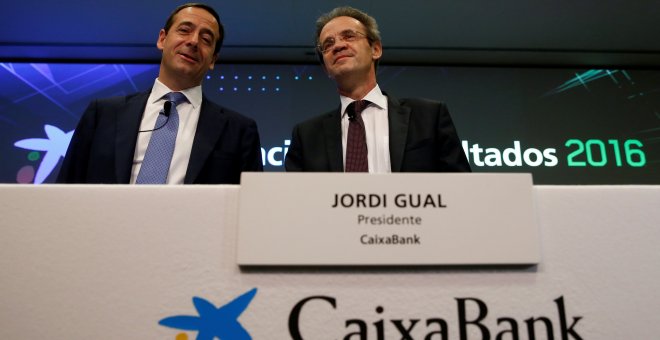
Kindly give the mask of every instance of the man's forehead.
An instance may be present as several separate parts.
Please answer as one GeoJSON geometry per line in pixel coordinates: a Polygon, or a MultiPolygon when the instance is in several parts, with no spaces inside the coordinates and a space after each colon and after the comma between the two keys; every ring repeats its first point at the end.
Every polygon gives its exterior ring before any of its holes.
{"type": "Polygon", "coordinates": [[[204,24],[210,27],[217,34],[219,34],[219,25],[217,21],[213,15],[209,12],[204,9],[195,7],[187,7],[176,13],[174,22],[176,26],[177,25],[183,23],[187,23],[204,24]]]}
{"type": "Polygon", "coordinates": [[[365,26],[358,20],[354,18],[346,16],[341,16],[332,19],[325,25],[321,31],[320,37],[324,37],[327,35],[333,35],[338,33],[347,29],[359,29],[365,26]]]}

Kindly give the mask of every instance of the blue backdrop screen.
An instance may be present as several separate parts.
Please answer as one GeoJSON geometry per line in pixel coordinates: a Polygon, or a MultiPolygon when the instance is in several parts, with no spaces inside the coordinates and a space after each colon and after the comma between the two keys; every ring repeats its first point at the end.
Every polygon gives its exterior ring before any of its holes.
{"type": "MultiPolygon", "coordinates": [[[[660,184],[660,71],[639,69],[597,69],[440,67],[426,66],[381,66],[378,71],[379,86],[389,94],[398,97],[425,97],[447,103],[474,172],[532,172],[535,184],[660,184]]],[[[45,183],[54,181],[71,134],[88,103],[94,98],[117,96],[150,89],[158,72],[157,64],[60,64],[0,63],[0,150],[2,156],[0,183],[45,183]]],[[[243,113],[257,121],[262,139],[262,155],[266,171],[283,171],[283,162],[293,124],[337,107],[340,103],[334,86],[318,65],[219,64],[202,84],[204,93],[219,104],[243,113]]]]}

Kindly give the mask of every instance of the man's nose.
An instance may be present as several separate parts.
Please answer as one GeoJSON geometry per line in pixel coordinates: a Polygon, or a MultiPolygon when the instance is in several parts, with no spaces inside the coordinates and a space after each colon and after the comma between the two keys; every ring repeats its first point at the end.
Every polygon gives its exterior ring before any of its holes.
{"type": "Polygon", "coordinates": [[[199,34],[191,34],[188,40],[188,44],[193,46],[197,46],[199,42],[199,34]]]}
{"type": "Polygon", "coordinates": [[[338,39],[335,43],[332,48],[333,53],[339,52],[347,48],[347,42],[343,41],[345,40],[338,39]]]}

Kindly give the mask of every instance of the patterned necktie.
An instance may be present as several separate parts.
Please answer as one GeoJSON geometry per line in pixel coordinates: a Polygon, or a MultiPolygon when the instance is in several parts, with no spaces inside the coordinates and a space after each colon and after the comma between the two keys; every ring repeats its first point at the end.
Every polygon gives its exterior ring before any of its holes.
{"type": "Polygon", "coordinates": [[[151,136],[136,182],[138,184],[165,184],[167,179],[170,165],[174,150],[179,123],[179,117],[176,106],[181,103],[188,100],[181,92],[171,92],[163,96],[167,101],[159,114],[155,124],[155,128],[151,136]],[[169,117],[166,112],[168,104],[170,106],[169,117]]]}
{"type": "Polygon", "coordinates": [[[364,124],[361,115],[362,111],[371,103],[366,100],[359,100],[351,103],[347,108],[347,113],[349,117],[349,124],[347,140],[346,157],[345,172],[368,172],[368,153],[366,141],[366,136],[364,124]]]}

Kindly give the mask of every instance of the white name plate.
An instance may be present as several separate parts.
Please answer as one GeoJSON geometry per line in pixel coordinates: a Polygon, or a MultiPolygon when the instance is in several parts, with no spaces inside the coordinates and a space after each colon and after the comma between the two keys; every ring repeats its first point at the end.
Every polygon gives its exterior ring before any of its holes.
{"type": "Polygon", "coordinates": [[[336,173],[243,173],[241,180],[237,261],[239,265],[430,265],[538,264],[540,257],[540,242],[533,199],[531,174],[386,174],[380,175],[336,173]]]}

